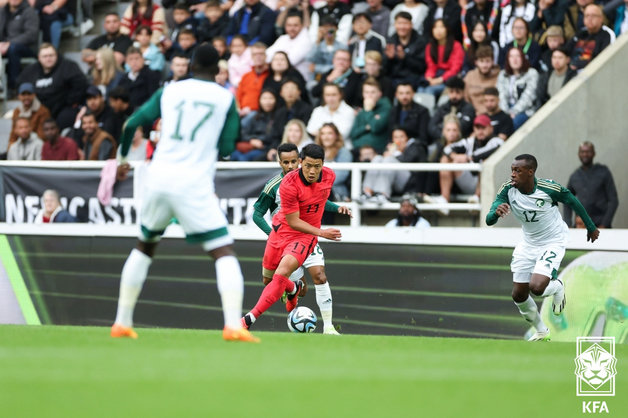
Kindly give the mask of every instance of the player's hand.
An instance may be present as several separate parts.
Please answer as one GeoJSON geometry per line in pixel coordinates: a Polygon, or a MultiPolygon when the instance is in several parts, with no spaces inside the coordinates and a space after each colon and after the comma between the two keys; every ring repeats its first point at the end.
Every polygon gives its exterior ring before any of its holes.
{"type": "Polygon", "coordinates": [[[117,167],[116,178],[117,181],[123,181],[127,179],[129,171],[131,170],[131,167],[129,163],[125,163],[123,164],[122,164],[117,167]]]}
{"type": "Polygon", "coordinates": [[[507,203],[503,203],[499,205],[496,210],[496,214],[500,217],[504,217],[508,215],[510,212],[510,207],[507,203]]]}
{"type": "Polygon", "coordinates": [[[352,219],[352,212],[350,208],[345,206],[340,206],[338,209],[338,213],[350,216],[352,219]]]}
{"type": "Polygon", "coordinates": [[[592,232],[588,232],[587,235],[587,241],[595,242],[599,237],[600,232],[599,229],[597,229],[592,232]]]}
{"type": "Polygon", "coordinates": [[[321,230],[320,236],[329,240],[336,241],[340,241],[341,235],[341,231],[335,228],[328,228],[321,230]]]}

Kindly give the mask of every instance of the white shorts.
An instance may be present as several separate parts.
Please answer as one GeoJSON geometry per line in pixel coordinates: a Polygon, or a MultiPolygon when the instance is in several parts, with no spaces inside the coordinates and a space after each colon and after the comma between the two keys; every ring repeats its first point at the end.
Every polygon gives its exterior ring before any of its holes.
{"type": "Polygon", "coordinates": [[[224,214],[220,208],[218,200],[214,193],[208,188],[199,187],[171,188],[167,189],[148,187],[144,190],[140,217],[141,231],[138,239],[144,242],[155,242],[159,241],[166,228],[175,217],[186,234],[186,241],[193,243],[200,243],[205,251],[210,251],[224,246],[233,244],[233,240],[230,236],[227,229],[227,221],[224,214]]]}
{"type": "Polygon", "coordinates": [[[553,279],[557,278],[559,267],[565,253],[565,246],[558,244],[548,244],[545,246],[533,246],[522,241],[516,247],[513,252],[511,264],[511,270],[513,274],[513,281],[519,283],[529,283],[531,274],[539,274],[553,279]]]}

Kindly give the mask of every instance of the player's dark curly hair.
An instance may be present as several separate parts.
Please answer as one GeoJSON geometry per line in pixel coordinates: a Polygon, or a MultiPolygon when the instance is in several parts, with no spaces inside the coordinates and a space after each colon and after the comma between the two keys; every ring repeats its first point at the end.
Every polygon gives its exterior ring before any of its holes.
{"type": "Polygon", "coordinates": [[[536,158],[532,155],[528,154],[522,154],[515,157],[515,160],[519,161],[520,160],[525,160],[526,162],[527,167],[532,168],[535,172],[538,166],[536,158]]]}
{"type": "Polygon", "coordinates": [[[296,145],[292,143],[285,143],[280,145],[279,145],[277,149],[277,154],[279,155],[282,153],[287,152],[285,153],[296,152],[298,153],[298,149],[296,145]]]}
{"type": "Polygon", "coordinates": [[[320,146],[316,144],[309,144],[303,148],[300,155],[301,159],[305,159],[307,157],[314,159],[320,159],[324,161],[325,154],[324,149],[320,146]]]}

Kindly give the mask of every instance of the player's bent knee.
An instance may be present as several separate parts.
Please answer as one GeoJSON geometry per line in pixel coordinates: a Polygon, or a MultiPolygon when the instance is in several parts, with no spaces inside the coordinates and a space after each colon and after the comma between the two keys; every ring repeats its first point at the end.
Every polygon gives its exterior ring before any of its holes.
{"type": "Polygon", "coordinates": [[[326,275],[324,271],[325,270],[320,270],[320,271],[313,275],[312,274],[312,279],[314,283],[314,284],[319,285],[325,284],[327,281],[326,275]]]}
{"type": "Polygon", "coordinates": [[[231,245],[227,245],[208,251],[209,255],[216,260],[219,258],[226,256],[234,256],[236,255],[231,245]]]}
{"type": "Polygon", "coordinates": [[[530,292],[537,296],[538,296],[542,295],[545,289],[546,285],[547,284],[541,283],[537,283],[531,282],[530,285],[530,292]]]}
{"type": "Polygon", "coordinates": [[[529,295],[526,293],[518,291],[514,291],[514,289],[512,293],[512,298],[514,302],[518,303],[522,303],[526,301],[529,295]]]}

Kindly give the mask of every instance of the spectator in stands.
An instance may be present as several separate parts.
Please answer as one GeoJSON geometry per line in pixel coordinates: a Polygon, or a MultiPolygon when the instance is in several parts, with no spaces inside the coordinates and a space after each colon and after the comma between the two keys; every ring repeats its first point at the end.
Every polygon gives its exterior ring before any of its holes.
{"type": "Polygon", "coordinates": [[[43,41],[50,43],[57,49],[59,49],[62,29],[64,27],[74,25],[75,4],[71,4],[66,0],[34,0],[34,8],[39,12],[40,26],[43,41]]]}
{"type": "MultiPolygon", "coordinates": [[[[365,55],[365,64],[364,71],[362,74],[362,79],[356,92],[361,92],[363,82],[370,77],[375,78],[380,85],[383,96],[388,98],[392,102],[394,98],[395,91],[392,80],[385,72],[383,69],[383,55],[376,51],[367,51],[365,55]]],[[[360,104],[361,102],[361,96],[360,98],[360,104]]]]}
{"type": "Polygon", "coordinates": [[[527,121],[530,116],[534,113],[537,90],[538,78],[538,72],[532,68],[520,48],[513,47],[507,53],[507,57],[505,67],[499,74],[497,85],[500,95],[500,107],[512,117],[514,129],[516,130],[527,121]]]}
{"type": "Polygon", "coordinates": [[[281,0],[282,5],[276,4],[271,6],[271,3],[276,0],[265,0],[265,3],[268,7],[277,12],[277,16],[275,23],[276,31],[278,35],[285,34],[284,26],[288,16],[295,15],[301,16],[303,25],[306,29],[310,26],[310,5],[308,0],[281,0]]]}
{"type": "Polygon", "coordinates": [[[628,32],[628,5],[627,7],[628,0],[624,0],[624,3],[619,6],[615,11],[615,15],[614,26],[613,26],[616,36],[618,36],[627,32],[628,32]]]}
{"type": "Polygon", "coordinates": [[[264,79],[263,86],[264,89],[268,88],[273,89],[276,94],[279,95],[283,83],[287,80],[291,80],[297,83],[302,95],[301,96],[301,100],[305,102],[309,102],[307,95],[306,83],[301,73],[292,66],[287,54],[282,51],[277,51],[272,57],[270,64],[270,70],[269,75],[264,79]]]}
{"type": "Polygon", "coordinates": [[[126,63],[130,69],[125,78],[122,79],[119,85],[129,91],[130,103],[133,108],[137,108],[147,101],[154,92],[158,89],[161,76],[161,74],[152,70],[146,65],[141,51],[135,47],[131,47],[127,52],[126,63]]]}
{"type": "MultiPolygon", "coordinates": [[[[618,198],[612,174],[607,166],[593,163],[595,155],[595,147],[591,142],[585,141],[579,147],[578,152],[578,156],[582,164],[570,177],[568,182],[567,187],[578,199],[582,204],[591,218],[598,228],[611,228],[613,218],[618,206],[618,198]]],[[[569,226],[573,224],[572,217],[572,210],[565,204],[564,217],[569,226]]]]}
{"type": "Polygon", "coordinates": [[[484,21],[478,20],[472,28],[469,34],[469,44],[465,56],[465,60],[463,66],[463,74],[467,73],[471,70],[475,68],[476,54],[478,49],[483,46],[489,46],[492,50],[492,56],[495,64],[497,64],[499,56],[499,44],[490,38],[490,34],[484,21]]]}
{"type": "MultiPolygon", "coordinates": [[[[126,160],[131,161],[145,161],[147,158],[147,150],[149,143],[148,139],[144,138],[144,131],[143,127],[138,127],[135,132],[128,152],[126,156],[126,160]]],[[[116,158],[121,159],[121,147],[118,147],[116,153],[116,158]]]]}
{"type": "Polygon", "coordinates": [[[506,45],[506,47],[501,49],[499,61],[499,66],[504,66],[507,52],[510,48],[515,47],[520,48],[533,68],[538,69],[541,53],[541,49],[538,43],[534,41],[530,32],[528,22],[524,19],[519,17],[514,19],[512,27],[513,40],[506,45]]]}
{"type": "Polygon", "coordinates": [[[153,0],[133,0],[133,2],[128,6],[123,15],[122,22],[119,33],[130,36],[134,33],[137,27],[141,25],[149,26],[152,30],[151,42],[157,45],[164,39],[167,30],[166,26],[164,9],[157,4],[153,3],[153,0]]]}
{"type": "Polygon", "coordinates": [[[312,113],[307,126],[307,132],[313,137],[317,137],[319,133],[319,129],[326,124],[332,123],[335,129],[339,131],[343,139],[350,137],[350,133],[355,119],[355,111],[343,99],[343,91],[337,84],[329,83],[323,87],[323,92],[321,105],[315,108],[312,113]]]}
{"type": "Polygon", "coordinates": [[[364,12],[367,13],[371,19],[372,23],[372,30],[386,38],[390,36],[389,32],[390,21],[392,21],[391,16],[391,12],[389,8],[385,5],[383,5],[383,0],[367,0],[369,8],[364,12]]]}
{"type": "Polygon", "coordinates": [[[309,137],[306,131],[305,125],[302,120],[296,119],[292,119],[286,123],[283,129],[283,133],[282,138],[280,144],[291,143],[297,146],[299,152],[307,145],[314,143],[309,137]]]}
{"type": "Polygon", "coordinates": [[[415,91],[410,83],[401,83],[397,86],[395,95],[396,103],[391,109],[389,120],[389,133],[392,138],[392,127],[397,126],[403,128],[410,138],[414,138],[418,142],[422,144],[427,148],[430,142],[427,130],[430,118],[429,110],[423,106],[413,101],[415,91]]]}
{"type": "Polygon", "coordinates": [[[225,32],[229,41],[235,34],[241,34],[247,36],[248,43],[252,44],[259,41],[271,46],[275,39],[275,15],[273,11],[258,0],[245,0],[245,4],[238,10],[233,15],[225,32]]]}
{"type": "Polygon", "coordinates": [[[432,226],[430,224],[426,219],[422,217],[420,211],[416,205],[416,199],[403,199],[400,204],[400,208],[397,217],[386,223],[386,228],[403,227],[428,228],[432,226]]]}
{"type": "Polygon", "coordinates": [[[552,69],[548,72],[540,74],[537,89],[537,107],[540,107],[548,101],[552,97],[568,82],[577,75],[577,72],[569,67],[569,53],[566,48],[560,47],[553,51],[552,58],[552,69]]]}
{"type": "MultiPolygon", "coordinates": [[[[576,35],[585,28],[584,17],[584,11],[587,6],[595,3],[595,0],[578,0],[570,3],[567,13],[567,18],[564,25],[565,37],[568,40],[572,39],[576,35]]],[[[606,17],[604,17],[604,24],[608,23],[606,17]]]]}
{"type": "Polygon", "coordinates": [[[32,132],[30,120],[25,117],[19,117],[15,123],[15,131],[17,135],[17,139],[8,149],[7,156],[7,160],[15,160],[28,161],[41,160],[41,153],[43,145],[43,141],[33,132],[32,132]]]}
{"type": "Polygon", "coordinates": [[[475,111],[472,105],[464,100],[464,96],[465,82],[459,77],[450,77],[446,83],[446,94],[450,100],[436,108],[430,120],[428,127],[428,133],[432,142],[440,138],[442,133],[444,116],[449,114],[453,114],[459,119],[463,137],[470,135],[472,131],[472,123],[475,116],[475,111]]]}
{"type": "Polygon", "coordinates": [[[250,47],[251,53],[252,67],[250,71],[243,75],[236,93],[236,99],[239,106],[239,113],[240,117],[244,117],[258,109],[260,95],[265,80],[269,74],[269,67],[266,61],[266,47],[262,42],[258,42],[250,47]]]}
{"type": "Polygon", "coordinates": [[[514,39],[512,28],[517,17],[522,17],[527,23],[531,22],[535,15],[536,9],[533,0],[513,0],[513,1],[501,8],[500,14],[499,35],[499,42],[500,48],[506,48],[514,39]]]}
{"type": "Polygon", "coordinates": [[[559,26],[550,26],[545,33],[545,43],[541,55],[539,62],[539,68],[540,72],[547,72],[552,68],[551,61],[553,51],[559,47],[563,46],[565,43],[565,38],[563,34],[563,29],[559,26]]]}
{"type": "Polygon", "coordinates": [[[215,77],[215,82],[219,85],[226,89],[234,95],[235,95],[236,91],[235,87],[231,83],[229,80],[229,69],[227,61],[223,60],[218,60],[218,72],[215,77]]]}
{"type": "Polygon", "coordinates": [[[603,24],[604,18],[601,6],[594,4],[589,4],[584,11],[584,22],[585,28],[569,41],[568,48],[572,51],[571,58],[570,67],[575,70],[581,70],[605,48],[615,41],[615,35],[613,31],[603,24]]]}
{"type": "Polygon", "coordinates": [[[193,16],[187,4],[183,2],[179,2],[174,5],[173,12],[173,23],[172,30],[169,38],[167,37],[163,39],[162,44],[166,50],[174,47],[174,51],[182,49],[179,43],[179,35],[185,30],[192,31],[196,39],[197,21],[193,16]]]}
{"type": "Polygon", "coordinates": [[[350,133],[353,148],[357,150],[363,146],[370,145],[379,153],[385,150],[388,139],[388,125],[391,106],[390,100],[382,95],[381,88],[375,79],[369,78],[364,82],[362,90],[363,100],[362,108],[357,115],[350,133]]]}
{"type": "Polygon", "coordinates": [[[212,42],[211,42],[214,47],[218,53],[220,59],[228,60],[230,56],[230,55],[227,44],[226,38],[221,36],[217,36],[213,38],[212,42]]]}
{"type": "Polygon", "coordinates": [[[64,136],[60,136],[60,132],[57,124],[55,120],[50,117],[43,122],[43,129],[44,133],[42,137],[45,141],[42,148],[41,155],[41,160],[55,160],[59,161],[68,160],[80,160],[79,151],[76,142],[70,138],[64,136]]]}
{"type": "Polygon", "coordinates": [[[178,81],[189,78],[189,67],[190,59],[181,53],[176,53],[171,60],[170,68],[171,74],[164,82],[164,86],[168,85],[169,83],[178,81]]]}
{"type": "Polygon", "coordinates": [[[394,20],[399,12],[406,12],[410,14],[412,18],[412,28],[420,35],[427,34],[424,30],[424,22],[429,13],[429,7],[425,4],[416,0],[404,0],[395,6],[390,13],[389,29],[388,36],[393,36],[394,32],[394,20]]]}
{"type": "MultiPolygon", "coordinates": [[[[334,123],[324,123],[316,135],[315,143],[323,148],[325,152],[325,162],[335,162],[344,163],[353,161],[352,153],[344,146],[343,136],[334,123]]],[[[350,170],[335,170],[336,177],[332,187],[333,201],[350,201],[350,195],[347,183],[350,175],[350,170]]]]}
{"type": "Polygon", "coordinates": [[[353,31],[354,35],[350,38],[348,44],[350,52],[352,56],[352,65],[355,71],[360,72],[364,72],[365,62],[365,54],[369,51],[376,51],[381,54],[386,44],[385,38],[372,30],[372,22],[370,17],[365,13],[357,13],[353,19],[353,31]]]}
{"type": "Polygon", "coordinates": [[[86,106],[78,112],[81,115],[87,111],[91,112],[95,117],[99,127],[109,134],[114,138],[119,138],[124,120],[121,119],[108,104],[103,96],[101,91],[95,86],[88,86],[86,94],[86,106]]]}
{"type": "Polygon", "coordinates": [[[18,97],[20,104],[13,110],[12,119],[12,127],[9,139],[9,146],[19,139],[15,130],[16,122],[21,116],[29,119],[32,128],[39,138],[44,138],[43,124],[45,120],[51,117],[50,112],[44,105],[42,105],[35,95],[35,90],[32,83],[24,83],[19,86],[18,93],[18,97]]]}
{"type": "Polygon", "coordinates": [[[103,91],[106,97],[115,87],[117,87],[126,75],[117,62],[114,55],[114,51],[110,48],[106,47],[101,47],[96,52],[96,59],[90,73],[90,78],[89,82],[103,91]]]}
{"type": "Polygon", "coordinates": [[[180,53],[192,60],[195,51],[198,44],[194,31],[185,28],[180,31],[172,48],[171,48],[165,52],[166,59],[171,59],[172,56],[177,53],[180,53]]]}
{"type": "Polygon", "coordinates": [[[219,36],[224,36],[229,24],[229,15],[221,8],[221,4],[219,0],[210,0],[205,3],[204,18],[200,20],[200,22],[197,28],[198,40],[200,43],[207,42],[211,42],[214,37],[219,36]]]}
{"type": "Polygon", "coordinates": [[[567,0],[539,0],[537,3],[537,7],[534,18],[530,22],[530,31],[535,39],[541,39],[549,27],[556,26],[562,28],[568,15],[567,12],[570,2],[567,0]]]}
{"type": "MultiPolygon", "coordinates": [[[[462,138],[460,124],[460,122],[456,116],[449,114],[451,115],[446,115],[443,121],[443,128],[441,138],[435,142],[435,149],[428,155],[428,162],[435,163],[440,162],[444,154],[443,153],[444,148],[458,141],[462,138]]],[[[425,173],[426,178],[425,180],[426,184],[424,193],[420,193],[419,196],[426,201],[431,201],[429,195],[435,194],[440,195],[440,180],[439,172],[431,171],[425,173]]]]}
{"type": "Polygon", "coordinates": [[[345,49],[339,49],[334,54],[332,64],[332,69],[323,75],[317,85],[312,88],[311,93],[314,98],[320,99],[323,91],[323,86],[328,83],[336,84],[344,90],[345,94],[345,100],[351,107],[358,107],[361,103],[361,97],[358,89],[361,82],[361,75],[353,70],[351,66],[351,55],[349,51],[345,49]]]}
{"type": "Polygon", "coordinates": [[[37,12],[31,8],[27,0],[8,0],[4,6],[0,7],[0,54],[8,60],[7,70],[8,80],[4,80],[4,89],[10,89],[9,97],[13,96],[18,85],[17,80],[21,70],[21,64],[20,62],[22,58],[35,56],[34,52],[38,41],[39,25],[39,18],[37,12]]]}
{"type": "Polygon", "coordinates": [[[87,79],[76,63],[58,55],[57,51],[50,43],[44,43],[39,47],[38,62],[26,67],[19,76],[18,83],[31,82],[35,87],[35,93],[42,104],[46,106],[57,121],[61,130],[72,125],[80,104],[82,104],[87,86],[87,79]]]}
{"type": "MultiPolygon", "coordinates": [[[[294,119],[298,119],[306,125],[309,121],[312,111],[312,106],[300,99],[302,93],[299,86],[299,83],[291,79],[287,79],[282,84],[280,92],[280,96],[283,100],[283,105],[278,108],[275,116],[273,129],[271,135],[271,139],[272,143],[270,147],[272,149],[277,147],[285,132],[284,127],[288,122],[294,119]]],[[[303,131],[307,134],[304,124],[303,131]]]]}
{"type": "Polygon", "coordinates": [[[273,56],[275,52],[282,51],[286,53],[290,62],[301,74],[305,80],[309,80],[311,76],[309,69],[309,64],[306,58],[313,46],[308,35],[307,29],[303,25],[303,17],[299,14],[289,14],[286,18],[284,28],[286,33],[280,36],[267,50],[267,56],[273,56]]]}
{"type": "MultiPolygon", "coordinates": [[[[500,147],[504,141],[493,134],[490,118],[485,113],[475,117],[473,125],[474,129],[472,136],[446,146],[443,150],[444,155],[441,159],[441,163],[481,163],[500,147]]],[[[473,203],[479,202],[480,189],[479,174],[467,170],[462,171],[440,171],[440,185],[441,195],[435,198],[425,198],[434,203],[449,203],[454,183],[462,193],[472,195],[468,202],[473,203]]],[[[439,209],[440,214],[446,215],[449,213],[449,209],[439,209]]]]}
{"type": "MultiPolygon", "coordinates": [[[[498,25],[497,15],[498,9],[493,14],[494,4],[494,0],[475,0],[471,2],[467,2],[466,7],[461,10],[461,17],[465,25],[461,29],[465,35],[463,40],[465,45],[473,46],[474,38],[474,31],[478,29],[478,23],[482,24],[485,39],[489,40],[493,39],[493,32],[497,32],[496,24],[498,25]]],[[[468,62],[473,63],[475,57],[471,56],[468,62]]],[[[495,51],[495,58],[498,58],[498,51],[495,51]]],[[[482,40],[478,39],[476,42],[482,43],[482,40]]]]}
{"type": "Polygon", "coordinates": [[[86,160],[105,160],[115,158],[116,154],[117,143],[116,142],[111,135],[99,128],[95,115],[88,111],[82,117],[81,123],[84,134],[82,141],[84,145],[83,148],[83,155],[86,160]]]}
{"type": "Polygon", "coordinates": [[[237,88],[244,74],[250,72],[253,65],[251,53],[251,49],[249,48],[245,37],[241,35],[235,35],[232,39],[230,47],[230,57],[228,62],[229,81],[234,88],[237,88]]]}
{"type": "Polygon", "coordinates": [[[131,45],[132,47],[132,41],[129,36],[120,32],[121,24],[118,14],[114,12],[110,12],[105,15],[104,26],[105,33],[93,39],[82,52],[82,60],[90,66],[94,65],[96,58],[96,51],[102,47],[106,47],[113,50],[116,61],[119,66],[123,65],[125,61],[126,52],[131,45]]]}
{"type": "Polygon", "coordinates": [[[475,54],[475,68],[467,73],[464,78],[465,87],[464,94],[465,100],[473,105],[476,114],[485,113],[486,111],[483,101],[484,90],[488,87],[494,87],[496,86],[500,68],[494,63],[493,54],[493,49],[487,45],[480,46],[475,54]]]}
{"type": "Polygon", "coordinates": [[[425,18],[423,33],[427,34],[431,33],[432,28],[436,19],[443,19],[447,27],[451,29],[454,39],[462,43],[461,18],[461,9],[457,0],[435,0],[428,3],[429,9],[428,16],[425,18]]]}
{"type": "Polygon", "coordinates": [[[49,223],[74,223],[79,221],[61,206],[59,194],[56,190],[49,189],[43,192],[42,199],[43,204],[42,208],[38,213],[34,220],[34,224],[49,223]]]}
{"type": "Polygon", "coordinates": [[[134,31],[135,46],[140,49],[146,64],[152,70],[162,72],[166,63],[165,58],[158,47],[151,42],[152,30],[149,26],[141,25],[134,31]]]}
{"type": "Polygon", "coordinates": [[[499,92],[496,87],[489,87],[484,90],[483,103],[484,109],[491,119],[491,124],[493,127],[493,131],[494,135],[498,136],[504,140],[506,140],[514,131],[513,121],[511,117],[500,108],[499,92]]]}
{"type": "Polygon", "coordinates": [[[346,45],[351,34],[352,27],[351,23],[353,17],[351,13],[351,9],[348,3],[341,2],[337,0],[325,0],[325,3],[312,11],[311,16],[311,20],[309,29],[310,35],[310,39],[315,40],[321,22],[326,18],[332,18],[337,23],[338,27],[336,38],[341,44],[346,45]]]}
{"type": "Polygon", "coordinates": [[[428,44],[426,48],[425,56],[427,67],[424,75],[428,85],[420,90],[434,95],[437,100],[445,87],[445,81],[450,78],[459,74],[462,69],[464,58],[464,52],[461,43],[454,40],[452,35],[442,19],[436,19],[432,27],[431,36],[428,44]]]}
{"type": "Polygon", "coordinates": [[[130,104],[130,98],[127,90],[123,87],[117,87],[111,91],[108,100],[109,104],[114,111],[118,118],[124,122],[132,114],[133,110],[130,104]]]}
{"type": "Polygon", "coordinates": [[[394,24],[395,34],[390,38],[386,47],[385,54],[387,58],[387,74],[389,74],[395,85],[401,82],[410,82],[415,88],[419,86],[426,69],[425,56],[425,50],[427,43],[424,37],[420,36],[412,27],[412,16],[407,12],[398,12],[394,17],[394,24]]]}
{"type": "Polygon", "coordinates": [[[261,159],[265,159],[271,139],[271,135],[275,114],[278,104],[278,98],[272,89],[264,89],[259,96],[259,104],[255,106],[257,108],[251,111],[241,124],[241,134],[240,139],[236,144],[236,149],[231,155],[231,161],[249,161],[261,159]]]}
{"type": "MultiPolygon", "coordinates": [[[[360,200],[381,204],[388,202],[394,194],[423,192],[425,179],[425,173],[421,172],[376,170],[368,170],[364,178],[363,187],[363,194],[360,200]]],[[[382,155],[375,156],[371,162],[372,164],[381,163],[414,163],[427,161],[426,148],[408,135],[403,128],[395,127],[392,132],[392,142],[388,144],[386,150],[382,155]]]]}
{"type": "Polygon", "coordinates": [[[336,40],[337,25],[334,19],[330,17],[325,17],[319,26],[318,35],[314,46],[310,51],[306,59],[310,63],[309,68],[314,80],[319,81],[323,75],[333,68],[333,57],[336,51],[340,49],[346,49],[346,45],[342,44],[336,40]]]}

